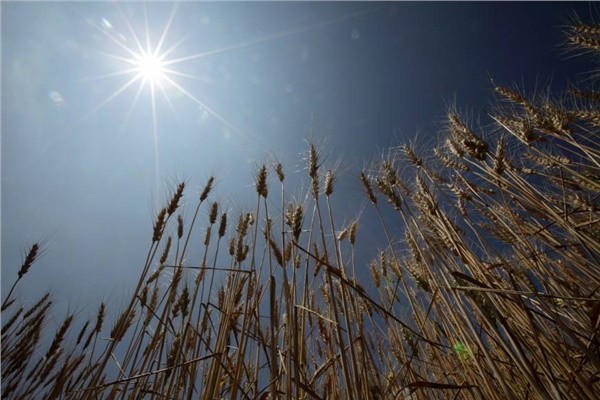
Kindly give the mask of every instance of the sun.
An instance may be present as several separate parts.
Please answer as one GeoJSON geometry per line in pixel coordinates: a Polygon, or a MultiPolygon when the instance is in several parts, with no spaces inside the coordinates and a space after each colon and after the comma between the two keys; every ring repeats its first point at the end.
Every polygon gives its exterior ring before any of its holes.
{"type": "Polygon", "coordinates": [[[246,44],[219,49],[211,52],[195,53],[186,49],[185,42],[197,28],[194,28],[180,36],[172,32],[172,27],[178,25],[174,21],[179,3],[174,4],[162,27],[149,22],[146,4],[143,5],[143,17],[137,19],[123,10],[117,1],[120,14],[113,18],[104,17],[93,19],[85,19],[104,40],[102,50],[98,49],[95,52],[110,61],[111,72],[91,78],[90,80],[106,80],[110,84],[125,79],[92,109],[80,119],[86,119],[117,98],[129,94],[131,98],[130,105],[124,116],[126,124],[141,99],[147,96],[150,108],[144,114],[148,119],[154,147],[154,157],[156,198],[158,198],[159,188],[160,166],[158,120],[162,104],[166,104],[172,111],[177,108],[173,102],[183,97],[228,128],[229,132],[234,132],[242,137],[246,137],[244,132],[198,97],[193,90],[202,79],[197,76],[182,71],[183,64],[204,58],[208,56],[233,50],[247,46],[246,44]]]}
{"type": "Polygon", "coordinates": [[[136,54],[132,61],[135,69],[134,71],[137,75],[138,79],[142,79],[142,84],[148,83],[152,85],[159,85],[159,86],[167,80],[168,74],[167,64],[164,60],[164,56],[145,52],[141,52],[140,54],[136,54]]]}

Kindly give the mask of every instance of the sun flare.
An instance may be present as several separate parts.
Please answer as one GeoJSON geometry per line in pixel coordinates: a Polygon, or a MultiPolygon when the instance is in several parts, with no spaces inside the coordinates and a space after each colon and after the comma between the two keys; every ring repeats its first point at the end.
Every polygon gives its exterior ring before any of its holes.
{"type": "Polygon", "coordinates": [[[129,90],[134,92],[131,106],[126,115],[127,120],[144,93],[150,96],[152,122],[154,131],[156,131],[157,100],[160,96],[171,109],[175,109],[171,95],[177,94],[186,98],[233,131],[239,132],[239,129],[191,92],[191,83],[199,80],[198,76],[184,72],[179,67],[188,62],[244,46],[236,46],[203,53],[186,53],[183,45],[195,28],[176,39],[171,30],[177,8],[175,4],[162,30],[157,31],[150,26],[145,9],[141,29],[138,23],[136,28],[133,20],[122,12],[121,19],[112,22],[105,18],[101,18],[99,23],[90,20],[90,24],[96,28],[107,40],[109,51],[97,51],[114,62],[113,71],[95,78],[100,79],[126,77],[125,81],[88,113],[86,118],[129,90]]]}

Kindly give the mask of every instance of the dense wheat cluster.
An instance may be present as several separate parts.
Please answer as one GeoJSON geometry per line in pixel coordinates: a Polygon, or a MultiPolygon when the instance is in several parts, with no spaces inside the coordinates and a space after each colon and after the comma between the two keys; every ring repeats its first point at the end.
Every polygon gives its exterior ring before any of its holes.
{"type": "MultiPolygon", "coordinates": [[[[214,183],[212,176],[198,195],[194,216],[187,222],[177,213],[187,185],[181,183],[158,215],[148,238],[152,242],[131,299],[113,322],[106,319],[106,304],[100,304],[96,316],[85,322],[80,315],[68,314],[48,344],[41,341],[53,302],[47,293],[32,307],[23,307],[8,294],[2,303],[2,399],[347,399],[551,399],[596,399],[600,390],[600,107],[600,94],[589,87],[572,87],[555,96],[545,92],[529,97],[512,88],[495,84],[498,99],[482,127],[473,127],[454,109],[449,109],[442,143],[427,153],[407,144],[391,150],[357,177],[371,206],[380,218],[381,253],[370,262],[358,261],[360,219],[343,226],[333,218],[336,202],[336,171],[327,169],[317,148],[310,144],[305,162],[310,186],[304,201],[291,201],[282,164],[264,165],[255,172],[256,203],[237,216],[226,213],[227,206],[211,200],[214,183]],[[187,257],[191,247],[203,249],[200,259],[187,257]],[[403,237],[392,237],[391,226],[402,226],[403,237]]],[[[600,49],[600,25],[575,24],[566,34],[572,46],[598,53],[600,49]]],[[[35,243],[25,258],[16,283],[26,275],[44,248],[35,243]]]]}

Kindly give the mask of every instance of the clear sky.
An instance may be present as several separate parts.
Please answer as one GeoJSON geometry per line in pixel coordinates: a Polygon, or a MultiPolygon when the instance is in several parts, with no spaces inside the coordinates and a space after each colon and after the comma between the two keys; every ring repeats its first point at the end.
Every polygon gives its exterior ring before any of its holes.
{"type": "MultiPolygon", "coordinates": [[[[28,245],[45,237],[49,251],[20,283],[20,300],[31,301],[47,290],[76,307],[95,307],[102,298],[122,299],[137,277],[150,243],[153,218],[163,204],[166,193],[179,179],[188,179],[192,200],[212,173],[217,177],[216,199],[225,201],[233,211],[254,200],[253,175],[260,164],[275,156],[285,164],[288,174],[299,169],[307,138],[320,143],[327,135],[331,162],[340,158],[345,177],[339,184],[340,208],[356,215],[365,201],[355,177],[366,162],[389,146],[416,138],[423,148],[434,142],[447,105],[456,100],[460,109],[481,112],[489,103],[492,79],[506,86],[517,83],[528,93],[550,82],[558,89],[590,69],[581,58],[567,58],[561,46],[561,29],[573,11],[586,18],[592,15],[590,3],[449,3],[299,2],[183,3],[1,2],[1,50],[2,97],[1,188],[1,278],[3,294],[12,285],[28,245]],[[135,60],[145,52],[159,50],[162,71],[149,71],[135,60]]],[[[182,207],[187,215],[192,207],[182,207]]]]}

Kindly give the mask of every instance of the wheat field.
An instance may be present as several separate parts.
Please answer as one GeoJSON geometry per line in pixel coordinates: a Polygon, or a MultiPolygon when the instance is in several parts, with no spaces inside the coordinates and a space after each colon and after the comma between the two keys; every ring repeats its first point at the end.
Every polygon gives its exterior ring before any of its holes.
{"type": "MultiPolygon", "coordinates": [[[[139,281],[116,319],[108,320],[106,303],[99,304],[95,317],[70,312],[54,332],[47,332],[45,323],[53,313],[52,296],[45,292],[33,306],[21,306],[11,290],[2,301],[2,399],[395,399],[593,399],[600,394],[600,93],[587,83],[553,93],[544,90],[527,97],[516,88],[493,84],[497,101],[476,127],[454,107],[449,108],[440,143],[430,151],[408,144],[395,147],[369,164],[356,178],[379,224],[378,236],[383,238],[377,258],[360,260],[361,218],[337,221],[333,213],[344,198],[336,198],[336,168],[329,169],[318,147],[308,144],[304,174],[311,185],[299,202],[286,182],[286,166],[276,162],[255,170],[255,203],[233,216],[226,205],[212,200],[216,177],[210,177],[195,198],[195,211],[188,221],[177,212],[190,183],[184,181],[173,187],[172,196],[156,216],[145,264],[140,267],[139,281]],[[192,247],[203,249],[199,258],[189,256],[192,247]]],[[[600,26],[576,21],[565,32],[567,48],[600,55],[600,26]]],[[[34,243],[26,255],[12,289],[29,273],[35,273],[35,262],[45,250],[42,243],[34,243]]]]}

